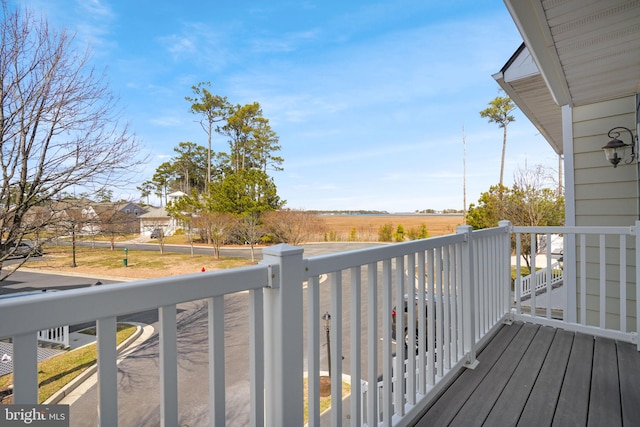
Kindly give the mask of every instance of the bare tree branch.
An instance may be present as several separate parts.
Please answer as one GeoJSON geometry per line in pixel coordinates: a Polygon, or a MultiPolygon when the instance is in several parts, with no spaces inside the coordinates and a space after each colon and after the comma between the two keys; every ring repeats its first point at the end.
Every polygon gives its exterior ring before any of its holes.
{"type": "MultiPolygon", "coordinates": [[[[58,32],[51,29],[44,18],[36,18],[26,9],[11,10],[4,0],[2,6],[3,20],[0,24],[0,169],[0,224],[4,237],[1,248],[12,247],[15,242],[20,242],[26,235],[48,226],[56,219],[56,215],[49,215],[50,221],[31,222],[32,210],[60,199],[69,190],[79,187],[94,191],[110,186],[120,186],[132,182],[133,173],[144,160],[139,157],[140,145],[126,125],[120,123],[120,111],[117,107],[117,99],[108,88],[104,75],[99,75],[89,63],[89,52],[79,53],[71,48],[73,37],[65,31],[58,32]]],[[[0,268],[6,256],[4,249],[0,258],[0,268]]]]}

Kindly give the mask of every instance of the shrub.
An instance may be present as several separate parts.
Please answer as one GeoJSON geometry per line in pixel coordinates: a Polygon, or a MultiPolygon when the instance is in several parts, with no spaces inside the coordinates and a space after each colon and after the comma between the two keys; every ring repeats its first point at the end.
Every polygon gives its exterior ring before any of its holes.
{"type": "Polygon", "coordinates": [[[393,228],[392,224],[384,224],[379,228],[378,235],[378,240],[384,242],[391,242],[392,240],[393,228]]]}
{"type": "Polygon", "coordinates": [[[396,231],[393,236],[395,241],[398,242],[403,242],[405,239],[405,232],[404,228],[401,224],[397,227],[396,231]]]}

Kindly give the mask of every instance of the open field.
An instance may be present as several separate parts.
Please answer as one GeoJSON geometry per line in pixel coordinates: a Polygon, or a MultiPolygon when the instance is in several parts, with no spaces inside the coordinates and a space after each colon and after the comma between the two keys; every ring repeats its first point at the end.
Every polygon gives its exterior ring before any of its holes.
{"type": "MultiPolygon", "coordinates": [[[[153,278],[200,272],[204,267],[206,271],[230,268],[252,264],[249,260],[228,258],[217,260],[211,255],[195,255],[167,253],[161,256],[159,252],[149,251],[129,251],[128,256],[128,267],[123,266],[124,252],[120,249],[114,251],[86,246],[79,246],[77,252],[77,267],[71,267],[71,246],[48,246],[45,251],[47,256],[41,260],[35,260],[29,263],[28,268],[58,272],[73,272],[77,274],[98,274],[136,279],[153,278]]],[[[455,233],[455,228],[463,223],[463,215],[320,215],[322,230],[309,237],[308,242],[337,241],[378,241],[380,228],[389,223],[394,231],[401,224],[406,231],[419,228],[423,223],[431,237],[455,233]],[[355,229],[355,237],[351,231],[355,229]]],[[[186,237],[180,235],[166,238],[166,243],[188,245],[186,237]]],[[[125,236],[123,241],[135,236],[125,236]]],[[[148,240],[150,244],[157,240],[148,240]]],[[[202,244],[196,246],[211,246],[202,244]]]]}
{"type": "Polygon", "coordinates": [[[77,262],[77,267],[71,267],[71,246],[53,246],[45,248],[45,257],[41,260],[35,260],[29,263],[27,268],[53,272],[109,276],[115,278],[144,279],[164,277],[201,272],[203,268],[208,271],[239,267],[254,264],[248,259],[221,257],[218,261],[212,254],[204,255],[194,255],[166,252],[162,256],[159,252],[151,251],[129,251],[126,268],[123,263],[124,253],[120,248],[113,251],[103,248],[93,248],[86,246],[78,247],[76,256],[77,262]]]}
{"type": "Polygon", "coordinates": [[[418,228],[424,223],[431,237],[455,233],[455,228],[463,223],[463,215],[352,215],[322,215],[320,218],[324,226],[323,236],[317,236],[317,240],[325,240],[324,235],[336,237],[330,240],[346,241],[354,228],[356,231],[356,241],[377,241],[380,228],[386,224],[391,224],[394,230],[401,224],[406,231],[412,228],[418,228]]]}

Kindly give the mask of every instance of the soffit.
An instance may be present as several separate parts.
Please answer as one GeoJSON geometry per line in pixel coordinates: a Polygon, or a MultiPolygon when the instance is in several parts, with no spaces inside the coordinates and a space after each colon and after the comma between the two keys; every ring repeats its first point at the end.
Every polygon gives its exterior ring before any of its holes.
{"type": "Polygon", "coordinates": [[[493,76],[496,80],[518,107],[536,127],[549,143],[556,153],[563,154],[562,135],[562,121],[561,108],[554,100],[545,81],[535,65],[527,48],[523,44],[514,54],[500,72],[493,76]]]}
{"type": "Polygon", "coordinates": [[[579,106],[631,95],[640,91],[640,0],[616,0],[598,1],[576,0],[505,0],[507,6],[556,102],[560,105],[579,106]]]}
{"type": "Polygon", "coordinates": [[[542,2],[557,52],[565,74],[573,105],[577,106],[635,94],[640,86],[640,1],[609,0],[592,3],[574,0],[550,0],[542,2]]]}

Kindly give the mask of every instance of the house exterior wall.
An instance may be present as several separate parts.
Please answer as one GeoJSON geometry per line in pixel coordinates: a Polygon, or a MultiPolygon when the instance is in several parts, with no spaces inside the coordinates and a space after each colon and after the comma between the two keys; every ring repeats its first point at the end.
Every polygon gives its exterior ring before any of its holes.
{"type": "MultiPolygon", "coordinates": [[[[575,207],[574,218],[567,218],[567,223],[578,226],[632,226],[638,218],[638,191],[639,181],[637,160],[627,165],[623,161],[615,168],[607,161],[601,148],[611,139],[607,135],[608,130],[621,125],[635,132],[636,126],[636,96],[622,98],[572,108],[573,157],[573,190],[575,207]]],[[[619,241],[607,240],[606,290],[607,294],[607,326],[618,327],[619,322],[620,268],[619,241]]],[[[587,279],[587,324],[598,325],[599,319],[596,314],[600,284],[596,278],[599,274],[598,253],[598,240],[587,241],[586,275],[587,279]]],[[[626,246],[627,280],[627,295],[636,295],[635,286],[635,241],[627,239],[626,246]]],[[[634,301],[630,301],[627,312],[633,314],[627,318],[627,325],[635,325],[635,314],[634,301]]],[[[627,132],[618,137],[626,143],[631,143],[627,132]]],[[[579,264],[576,269],[579,284],[579,264]]],[[[580,311],[580,298],[578,298],[578,312],[580,311]]],[[[566,173],[572,172],[568,167],[566,173]]]]}

